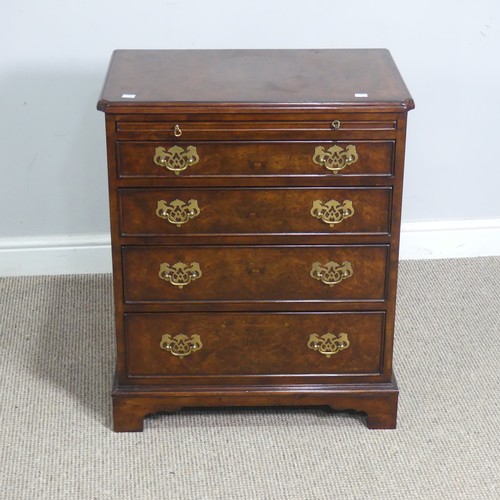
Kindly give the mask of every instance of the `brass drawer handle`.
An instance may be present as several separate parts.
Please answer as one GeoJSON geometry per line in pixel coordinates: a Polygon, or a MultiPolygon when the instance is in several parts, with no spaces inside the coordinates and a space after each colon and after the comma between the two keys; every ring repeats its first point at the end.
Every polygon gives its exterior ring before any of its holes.
{"type": "Polygon", "coordinates": [[[335,120],[331,123],[331,127],[333,131],[340,129],[341,123],[339,120],[335,120]]]}
{"type": "Polygon", "coordinates": [[[354,208],[351,200],[346,200],[341,203],[333,199],[323,204],[320,199],[314,201],[310,212],[312,216],[318,219],[332,227],[337,224],[350,217],[354,214],[354,208]]]}
{"type": "Polygon", "coordinates": [[[157,147],[155,150],[155,154],[152,161],[157,165],[175,173],[176,175],[199,162],[199,156],[196,147],[190,145],[185,149],[179,146],[172,146],[167,150],[163,147],[157,147]]]}
{"type": "Polygon", "coordinates": [[[315,333],[311,334],[307,345],[309,349],[317,351],[328,358],[337,353],[348,348],[350,344],[347,333],[340,333],[337,338],[333,333],[327,333],[321,336],[315,333]]]}
{"type": "Polygon", "coordinates": [[[200,214],[200,209],[198,205],[198,202],[195,198],[190,200],[186,203],[178,199],[176,199],[168,204],[165,200],[159,200],[157,204],[156,215],[160,218],[168,221],[169,223],[174,224],[179,227],[200,214]]]}
{"type": "Polygon", "coordinates": [[[340,265],[335,262],[331,261],[323,266],[318,262],[313,263],[310,275],[313,278],[331,287],[339,283],[344,280],[349,278],[353,275],[353,271],[351,262],[345,261],[340,265]]]}
{"type": "Polygon", "coordinates": [[[195,334],[190,337],[183,334],[178,334],[172,338],[169,334],[163,334],[160,344],[160,348],[169,352],[173,355],[182,359],[183,358],[201,349],[203,346],[200,336],[195,334]]]}
{"type": "Polygon", "coordinates": [[[312,159],[315,164],[325,167],[328,170],[336,174],[345,168],[355,163],[358,159],[358,154],[354,145],[348,145],[345,149],[337,145],[335,145],[326,150],[323,146],[316,146],[312,159]]]}
{"type": "Polygon", "coordinates": [[[173,133],[175,137],[180,137],[182,135],[182,131],[179,125],[177,123],[174,127],[174,129],[173,133]]]}
{"type": "Polygon", "coordinates": [[[179,262],[171,266],[167,263],[160,264],[160,269],[158,275],[160,279],[164,280],[181,289],[202,276],[202,272],[199,263],[193,261],[190,265],[180,262],[179,262]]]}

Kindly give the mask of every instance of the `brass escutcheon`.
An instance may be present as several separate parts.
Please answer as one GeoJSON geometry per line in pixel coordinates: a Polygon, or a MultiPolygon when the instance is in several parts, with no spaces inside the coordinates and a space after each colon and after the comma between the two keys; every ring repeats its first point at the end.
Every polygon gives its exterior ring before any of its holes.
{"type": "Polygon", "coordinates": [[[315,333],[311,334],[307,345],[309,349],[317,351],[328,358],[337,353],[348,348],[350,344],[347,333],[340,333],[337,338],[333,333],[327,333],[320,336],[315,333]]]}
{"type": "Polygon", "coordinates": [[[160,264],[160,269],[158,275],[160,279],[164,280],[181,289],[202,276],[202,272],[199,263],[195,262],[187,264],[179,262],[171,266],[167,263],[160,264]]]}
{"type": "Polygon", "coordinates": [[[157,147],[155,150],[155,154],[152,161],[157,165],[175,173],[177,175],[188,168],[189,166],[193,166],[199,162],[199,156],[195,146],[187,146],[185,150],[181,147],[176,145],[171,147],[167,150],[163,147],[157,147]]]}
{"type": "Polygon", "coordinates": [[[315,164],[325,167],[328,170],[336,174],[345,168],[359,160],[355,145],[348,145],[345,149],[335,144],[326,150],[324,146],[316,146],[312,159],[315,164]]]}
{"type": "Polygon", "coordinates": [[[168,334],[163,334],[160,344],[160,348],[171,353],[173,355],[182,359],[196,351],[200,350],[203,346],[200,336],[194,333],[191,337],[189,337],[183,334],[179,334],[173,337],[168,334]]]}
{"type": "Polygon", "coordinates": [[[311,277],[331,287],[339,283],[344,280],[349,278],[353,275],[353,271],[351,262],[345,261],[340,265],[335,262],[331,261],[323,266],[320,262],[313,263],[310,274],[311,277]]]}
{"type": "Polygon", "coordinates": [[[318,219],[332,227],[337,224],[350,217],[354,214],[354,208],[351,200],[346,200],[341,203],[333,199],[323,204],[320,200],[315,200],[310,212],[312,216],[318,219]]]}
{"type": "Polygon", "coordinates": [[[158,201],[157,205],[156,214],[158,217],[168,221],[169,223],[174,224],[179,227],[200,214],[200,209],[196,199],[190,199],[187,203],[177,199],[176,199],[168,204],[165,200],[158,201]]]}

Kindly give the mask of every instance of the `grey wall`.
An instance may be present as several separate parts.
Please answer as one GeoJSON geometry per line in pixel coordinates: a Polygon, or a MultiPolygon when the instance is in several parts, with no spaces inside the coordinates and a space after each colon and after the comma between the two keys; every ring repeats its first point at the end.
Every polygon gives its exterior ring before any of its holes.
{"type": "Polygon", "coordinates": [[[70,2],[63,0],[18,0],[0,5],[0,210],[0,237],[108,233],[107,195],[103,115],[95,109],[110,54],[114,48],[290,48],[389,47],[417,104],[416,110],[410,113],[405,186],[404,221],[421,221],[500,218],[499,184],[500,180],[499,138],[500,46],[500,2],[493,0],[457,0],[401,2],[397,0],[361,1],[357,0],[292,2],[285,0],[255,0],[251,2],[184,0],[177,1],[141,0],[70,2]]]}

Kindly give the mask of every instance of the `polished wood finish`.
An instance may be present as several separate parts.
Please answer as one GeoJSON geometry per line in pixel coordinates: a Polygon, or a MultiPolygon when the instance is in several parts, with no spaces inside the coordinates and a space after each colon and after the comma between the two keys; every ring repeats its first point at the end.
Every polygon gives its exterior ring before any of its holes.
{"type": "Polygon", "coordinates": [[[265,104],[271,109],[279,109],[291,104],[302,110],[308,103],[313,110],[338,104],[349,112],[352,105],[385,110],[405,110],[413,108],[413,102],[388,51],[379,49],[353,49],[349,50],[164,50],[115,50],[98,108],[107,112],[136,111],[136,103],[149,107],[177,106],[181,103],[188,103],[198,113],[203,106],[219,108],[225,103],[235,103],[235,107],[241,107],[245,104],[251,109],[265,104]],[[134,100],[124,98],[122,94],[137,95],[134,100]],[[356,99],[355,93],[368,94],[356,99]]]}
{"type": "Polygon", "coordinates": [[[239,387],[217,385],[209,389],[202,387],[169,388],[165,386],[158,390],[151,386],[140,390],[129,390],[115,384],[113,392],[113,420],[114,430],[118,432],[141,432],[143,428],[143,419],[149,414],[160,412],[174,413],[185,407],[207,407],[216,406],[220,407],[257,406],[312,406],[329,407],[334,410],[355,410],[367,414],[367,428],[372,429],[394,429],[397,423],[398,389],[394,378],[388,383],[355,385],[310,385],[296,386],[278,385],[266,386],[262,384],[258,386],[244,385],[244,391],[239,387]]]}
{"type": "Polygon", "coordinates": [[[370,313],[213,313],[129,314],[125,316],[126,336],[128,348],[127,365],[128,375],[152,383],[146,378],[160,378],[162,383],[168,383],[167,375],[175,385],[182,376],[186,379],[194,375],[205,376],[204,381],[197,377],[190,382],[212,384],[211,378],[217,377],[219,382],[234,383],[235,378],[241,379],[249,375],[257,375],[263,381],[269,375],[301,375],[302,382],[317,382],[316,374],[328,375],[322,382],[335,382],[339,375],[376,376],[381,374],[382,367],[381,358],[385,316],[383,312],[370,313]],[[195,334],[200,335],[203,345],[201,349],[181,359],[160,348],[160,340],[165,333],[174,336],[181,333],[188,336],[195,334]],[[328,357],[306,346],[312,333],[320,335],[347,333],[350,344],[348,348],[328,357]]]}
{"type": "MultiPolygon", "coordinates": [[[[285,177],[300,176],[331,177],[336,175],[312,161],[316,146],[324,146],[326,150],[333,145],[333,141],[311,142],[289,142],[255,143],[225,142],[214,143],[188,142],[179,140],[174,142],[130,142],[117,144],[119,176],[124,178],[131,177],[176,177],[175,173],[155,164],[154,160],[156,147],[163,147],[167,150],[174,146],[184,147],[195,146],[200,159],[195,165],[187,167],[179,176],[191,178],[220,177],[237,178],[251,176],[281,176],[285,177]]],[[[394,141],[373,141],[369,142],[353,141],[336,141],[335,144],[343,148],[351,145],[355,146],[359,157],[357,161],[342,171],[343,176],[388,176],[392,174],[392,160],[394,141]]]]}
{"type": "Polygon", "coordinates": [[[407,111],[415,106],[387,50],[115,51],[98,108],[106,112],[106,122],[117,344],[117,367],[112,399],[115,431],[141,431],[145,415],[160,411],[173,412],[187,406],[308,405],[366,412],[368,428],[395,428],[398,393],[392,367],[401,198],[407,111]],[[187,147],[195,147],[199,159],[177,175],[154,162],[156,148],[187,147]],[[336,174],[313,161],[316,147],[329,148],[355,146],[358,159],[336,174]],[[355,213],[331,227],[310,214],[314,200],[352,201],[355,213]],[[201,213],[179,226],[157,216],[157,202],[196,199],[201,213]],[[160,264],[198,263],[203,275],[181,288],[159,277],[160,264]],[[331,287],[310,276],[312,264],[350,261],[354,274],[331,287]],[[350,346],[328,357],[307,346],[311,334],[348,334],[350,346]],[[164,335],[199,335],[203,347],[181,358],[159,346],[164,335]]]}
{"type": "Polygon", "coordinates": [[[390,188],[325,188],[321,189],[301,188],[260,188],[251,189],[247,188],[192,189],[119,189],[120,215],[121,236],[186,236],[193,237],[207,235],[213,236],[256,235],[298,235],[305,234],[342,235],[376,234],[388,236],[390,227],[390,209],[392,192],[390,188]],[[156,215],[158,201],[164,201],[169,204],[177,199],[187,203],[194,198],[200,209],[200,215],[179,226],[156,215]],[[331,200],[343,203],[347,200],[352,202],[354,214],[331,226],[310,214],[315,200],[319,200],[324,204],[331,200]]]}
{"type": "Polygon", "coordinates": [[[383,301],[385,297],[385,280],[389,246],[355,246],[263,247],[179,246],[171,247],[137,246],[133,247],[127,246],[122,248],[123,268],[124,298],[125,303],[143,302],[224,302],[309,301],[383,301]],[[196,262],[200,264],[202,276],[181,289],[159,278],[160,263],[167,263],[171,266],[178,262],[189,264],[196,262]],[[341,265],[345,260],[352,263],[353,275],[333,286],[329,286],[310,276],[313,263],[319,262],[323,265],[331,261],[341,265]]]}

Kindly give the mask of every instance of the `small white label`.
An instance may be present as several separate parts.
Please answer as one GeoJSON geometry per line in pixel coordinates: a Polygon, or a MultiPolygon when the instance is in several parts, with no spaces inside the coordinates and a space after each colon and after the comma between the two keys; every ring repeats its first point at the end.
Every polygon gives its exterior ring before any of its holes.
{"type": "Polygon", "coordinates": [[[122,94],[122,98],[127,99],[134,99],[136,96],[136,94],[122,94]]]}
{"type": "Polygon", "coordinates": [[[353,95],[357,98],[369,97],[368,96],[368,94],[366,93],[356,93],[353,95]]]}

